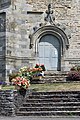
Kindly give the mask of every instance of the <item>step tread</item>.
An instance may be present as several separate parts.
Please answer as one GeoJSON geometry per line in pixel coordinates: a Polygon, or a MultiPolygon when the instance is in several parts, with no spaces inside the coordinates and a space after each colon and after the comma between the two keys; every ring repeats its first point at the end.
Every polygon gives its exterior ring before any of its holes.
{"type": "Polygon", "coordinates": [[[53,91],[55,92],[51,91],[53,92],[32,92],[31,95],[57,95],[55,94],[63,95],[67,95],[65,94],[69,95],[73,95],[71,94],[75,95],[80,94],[80,91],[53,91]]]}
{"type": "Polygon", "coordinates": [[[40,79],[51,78],[61,78],[59,77],[64,78],[68,76],[66,75],[57,75],[59,76],[55,75],[50,76],[46,75],[48,76],[44,76],[40,79]]]}
{"type": "Polygon", "coordinates": [[[65,106],[67,107],[63,106],[58,106],[56,107],[21,107],[20,106],[19,111],[60,111],[58,110],[63,111],[73,111],[76,110],[74,111],[80,110],[80,106],[65,106]]]}
{"type": "Polygon", "coordinates": [[[26,102],[22,104],[24,105],[22,106],[79,106],[80,104],[80,102],[55,102],[57,103],[53,102],[45,103],[46,102],[40,103],[34,103],[28,102],[30,103],[26,102]]]}
{"type": "Polygon", "coordinates": [[[71,106],[73,107],[69,106],[59,106],[53,107],[55,106],[51,107],[23,107],[23,106],[19,108],[77,108],[75,107],[80,108],[80,106],[71,106]]]}
{"type": "Polygon", "coordinates": [[[73,112],[74,113],[80,113],[80,111],[76,110],[78,111],[29,111],[31,112],[27,111],[18,111],[18,113],[52,113],[50,112],[55,113],[63,113],[61,112],[66,113],[72,112],[71,113],[73,112]]]}
{"type": "Polygon", "coordinates": [[[70,91],[63,92],[59,91],[56,91],[52,92],[34,92],[30,95],[66,95],[64,96],[69,95],[67,96],[73,95],[71,96],[79,95],[80,97],[80,92],[68,92],[70,91]]]}
{"type": "Polygon", "coordinates": [[[73,99],[71,100],[75,99],[78,100],[76,99],[80,100],[80,98],[73,98],[75,97],[71,98],[59,98],[55,97],[57,98],[46,98],[48,99],[44,98],[38,98],[40,99],[36,98],[31,98],[33,99],[29,98],[25,100],[32,100],[33,101],[38,100],[42,101],[43,100],[49,101],[50,100],[69,100],[73,99]]]}
{"type": "MultiPolygon", "coordinates": [[[[60,96],[64,96],[62,97],[67,96],[74,96],[72,97],[77,96],[78,96],[78,94],[50,94],[52,95],[42,94],[44,95],[40,94],[41,95],[37,94],[38,95],[32,94],[34,95],[29,95],[29,97],[36,96],[55,96],[53,97],[60,96]]],[[[79,96],[79,97],[80,97],[80,96],[79,96]]]]}
{"type": "Polygon", "coordinates": [[[23,105],[28,104],[44,104],[49,105],[50,104],[54,105],[58,104],[62,105],[60,104],[80,104],[80,102],[59,102],[55,103],[55,102],[43,103],[36,103],[28,102],[30,103],[24,102],[23,105]]]}
{"type": "Polygon", "coordinates": [[[53,91],[51,92],[31,92],[34,93],[78,93],[79,92],[80,94],[80,91],[53,91]]]}
{"type": "Polygon", "coordinates": [[[31,95],[33,96],[28,96],[28,98],[64,98],[62,97],[67,98],[80,98],[80,96],[78,95],[31,95]]]}

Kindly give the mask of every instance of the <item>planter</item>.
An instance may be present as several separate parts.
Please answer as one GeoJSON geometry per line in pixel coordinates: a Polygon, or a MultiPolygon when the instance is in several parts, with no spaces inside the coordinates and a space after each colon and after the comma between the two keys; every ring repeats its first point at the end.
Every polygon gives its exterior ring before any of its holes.
{"type": "Polygon", "coordinates": [[[26,89],[22,88],[21,88],[17,91],[19,91],[19,94],[23,96],[24,98],[26,94],[26,89]]]}
{"type": "Polygon", "coordinates": [[[25,89],[21,87],[16,85],[15,88],[19,93],[21,95],[24,97],[25,97],[26,93],[26,89],[25,89]]]}

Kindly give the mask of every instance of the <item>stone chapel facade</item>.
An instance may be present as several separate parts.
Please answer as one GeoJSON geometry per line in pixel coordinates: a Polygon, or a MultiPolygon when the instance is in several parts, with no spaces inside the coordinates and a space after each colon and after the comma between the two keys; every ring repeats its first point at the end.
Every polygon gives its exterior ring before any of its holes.
{"type": "Polygon", "coordinates": [[[6,80],[8,75],[13,72],[18,70],[19,68],[24,66],[33,67],[36,63],[43,64],[45,65],[46,69],[46,70],[53,71],[69,71],[71,67],[77,64],[79,65],[80,63],[80,0],[0,0],[0,79],[1,81],[6,80]]]}

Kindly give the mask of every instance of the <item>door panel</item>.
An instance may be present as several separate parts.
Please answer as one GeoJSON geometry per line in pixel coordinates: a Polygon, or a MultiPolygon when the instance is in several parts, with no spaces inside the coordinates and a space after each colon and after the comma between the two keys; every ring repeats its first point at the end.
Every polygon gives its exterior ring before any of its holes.
{"type": "Polygon", "coordinates": [[[44,58],[44,49],[43,45],[39,45],[39,56],[40,58],[44,58]]]}
{"type": "Polygon", "coordinates": [[[50,46],[45,46],[44,52],[44,56],[45,58],[49,58],[50,56],[50,46]]]}
{"type": "Polygon", "coordinates": [[[60,46],[59,41],[55,36],[49,35],[45,35],[47,36],[43,36],[40,41],[38,45],[38,50],[39,56],[38,60],[40,64],[44,64],[45,65],[47,70],[57,70],[59,66],[60,61],[59,63],[59,61],[60,57],[59,59],[60,53],[60,46]]]}

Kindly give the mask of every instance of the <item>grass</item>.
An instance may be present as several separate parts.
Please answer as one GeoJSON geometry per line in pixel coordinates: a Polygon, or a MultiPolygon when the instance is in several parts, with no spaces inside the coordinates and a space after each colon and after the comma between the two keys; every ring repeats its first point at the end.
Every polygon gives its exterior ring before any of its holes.
{"type": "Polygon", "coordinates": [[[15,88],[15,86],[10,85],[6,86],[8,85],[4,86],[3,86],[1,90],[14,90],[15,88]]]}
{"type": "Polygon", "coordinates": [[[75,90],[76,91],[80,91],[80,83],[53,83],[49,84],[32,84],[30,87],[30,88],[35,90],[36,91],[46,91],[44,92],[51,91],[70,91],[68,90],[72,91],[75,90]]]}
{"type": "MultiPolygon", "coordinates": [[[[52,84],[48,83],[50,84],[31,84],[31,87],[30,85],[29,89],[33,89],[35,91],[42,91],[40,92],[45,91],[45,92],[52,91],[70,91],[68,90],[72,91],[75,90],[76,91],[80,91],[80,83],[50,83],[52,84]]],[[[10,86],[6,86],[2,87],[2,90],[14,90],[15,88],[15,86],[9,85],[10,86]]]]}

